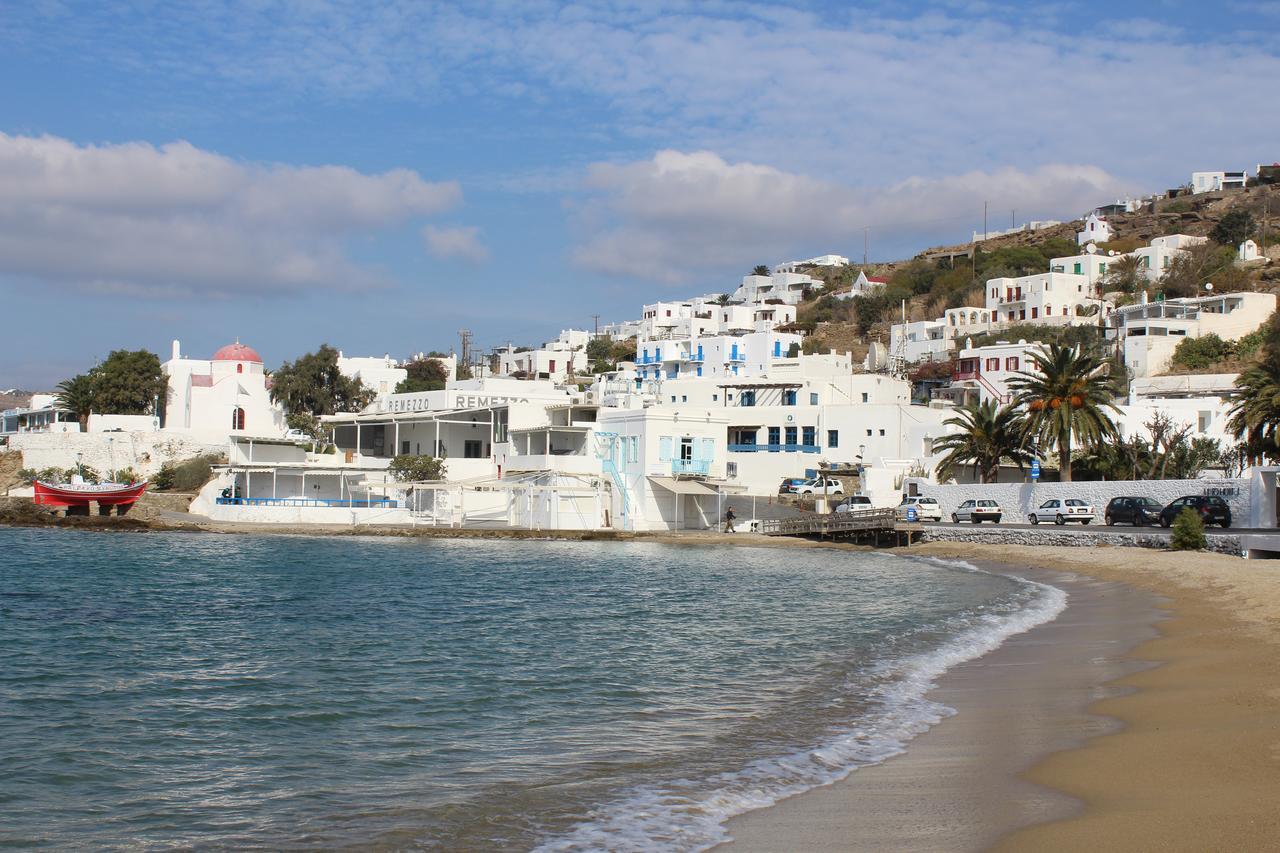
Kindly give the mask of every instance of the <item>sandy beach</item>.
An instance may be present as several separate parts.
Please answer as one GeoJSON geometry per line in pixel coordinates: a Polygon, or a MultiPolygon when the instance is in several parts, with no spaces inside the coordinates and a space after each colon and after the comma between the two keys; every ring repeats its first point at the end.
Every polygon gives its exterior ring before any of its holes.
{"type": "Polygon", "coordinates": [[[935,543],[909,549],[915,554],[966,559],[1047,582],[1067,588],[1073,602],[1058,620],[1012,639],[993,654],[944,675],[934,696],[959,711],[913,742],[906,753],[827,786],[731,821],[729,851],[766,850],[1270,850],[1280,841],[1280,609],[1280,565],[1216,555],[1112,549],[1002,547],[935,543]]]}

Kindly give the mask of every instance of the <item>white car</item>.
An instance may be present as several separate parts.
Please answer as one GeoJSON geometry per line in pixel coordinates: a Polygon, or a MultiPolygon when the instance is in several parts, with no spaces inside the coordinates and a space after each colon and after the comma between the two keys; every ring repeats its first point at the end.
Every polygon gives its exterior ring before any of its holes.
{"type": "Polygon", "coordinates": [[[838,513],[873,509],[871,500],[868,496],[862,495],[853,495],[848,498],[833,510],[838,513]]]}
{"type": "Polygon", "coordinates": [[[904,499],[896,509],[896,517],[900,520],[907,520],[909,507],[915,507],[917,520],[922,521],[933,521],[942,522],[942,510],[936,498],[917,496],[912,496],[904,499]]]}
{"type": "Polygon", "coordinates": [[[818,477],[806,481],[796,486],[795,491],[796,495],[844,495],[843,485],[837,480],[818,477]]]}
{"type": "Polygon", "coordinates": [[[987,520],[999,523],[1003,512],[996,501],[985,499],[976,500],[971,499],[964,502],[951,514],[952,523],[958,523],[963,520],[977,524],[983,521],[987,520]]]}
{"type": "Polygon", "coordinates": [[[1094,507],[1082,499],[1067,498],[1069,499],[1052,499],[1044,501],[1036,510],[1029,514],[1029,520],[1032,525],[1045,521],[1053,520],[1055,524],[1063,525],[1069,522],[1078,522],[1084,525],[1088,524],[1097,516],[1094,507]]]}

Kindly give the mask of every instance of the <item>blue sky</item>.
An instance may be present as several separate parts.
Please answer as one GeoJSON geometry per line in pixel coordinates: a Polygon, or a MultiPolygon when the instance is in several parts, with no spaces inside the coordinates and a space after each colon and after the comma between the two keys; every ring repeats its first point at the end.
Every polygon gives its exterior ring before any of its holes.
{"type": "Polygon", "coordinates": [[[238,337],[258,348],[271,368],[326,341],[352,354],[394,354],[456,346],[458,328],[470,328],[479,346],[540,342],[566,327],[635,316],[642,301],[730,290],[751,266],[829,252],[859,257],[868,227],[873,261],[908,256],[931,244],[966,240],[989,201],[993,228],[1010,218],[1067,218],[1126,193],[1156,191],[1185,182],[1194,169],[1249,167],[1280,158],[1280,114],[1272,102],[1280,68],[1280,3],[792,3],[371,3],[279,2],[140,3],[0,2],[0,312],[0,387],[48,388],[116,348],[149,348],[163,355],[175,336],[196,356],[238,337]]]}

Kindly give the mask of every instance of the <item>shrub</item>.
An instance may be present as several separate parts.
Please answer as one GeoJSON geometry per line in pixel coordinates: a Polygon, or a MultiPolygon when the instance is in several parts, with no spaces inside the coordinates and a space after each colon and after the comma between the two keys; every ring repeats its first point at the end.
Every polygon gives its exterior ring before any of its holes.
{"type": "Polygon", "coordinates": [[[173,487],[175,472],[172,463],[165,463],[161,468],[151,479],[151,487],[155,490],[167,490],[173,487]]]}
{"type": "Polygon", "coordinates": [[[22,482],[30,486],[38,477],[39,473],[36,469],[26,468],[22,468],[17,473],[17,478],[22,482]]]}
{"type": "Polygon", "coordinates": [[[109,478],[111,482],[129,484],[139,482],[142,478],[130,467],[126,467],[109,473],[109,478]]]}
{"type": "Polygon", "coordinates": [[[398,455],[391,460],[388,470],[398,482],[417,482],[439,480],[444,479],[446,471],[445,460],[427,455],[398,455]]]}
{"type": "Polygon", "coordinates": [[[1174,550],[1203,550],[1208,546],[1204,531],[1204,525],[1199,513],[1187,506],[1182,510],[1174,521],[1172,527],[1172,535],[1170,547],[1174,550]]]}
{"type": "Polygon", "coordinates": [[[1198,338],[1186,338],[1179,342],[1171,359],[1173,363],[1194,370],[1205,369],[1226,359],[1232,354],[1232,348],[1216,334],[1211,333],[1198,338]]]}
{"type": "Polygon", "coordinates": [[[220,457],[210,455],[197,457],[179,462],[165,463],[160,470],[151,480],[152,488],[156,490],[167,490],[171,489],[182,492],[194,492],[203,487],[213,476],[211,466],[220,462],[220,457]]]}

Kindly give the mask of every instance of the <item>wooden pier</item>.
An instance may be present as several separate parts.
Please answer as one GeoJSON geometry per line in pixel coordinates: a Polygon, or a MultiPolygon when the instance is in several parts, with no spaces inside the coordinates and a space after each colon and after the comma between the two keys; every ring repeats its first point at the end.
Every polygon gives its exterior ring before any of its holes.
{"type": "Polygon", "coordinates": [[[886,542],[897,545],[911,544],[914,535],[923,529],[919,523],[898,522],[894,508],[878,508],[874,509],[826,514],[817,514],[794,518],[761,520],[760,532],[769,536],[816,536],[820,538],[847,539],[870,544],[880,545],[886,542]]]}

